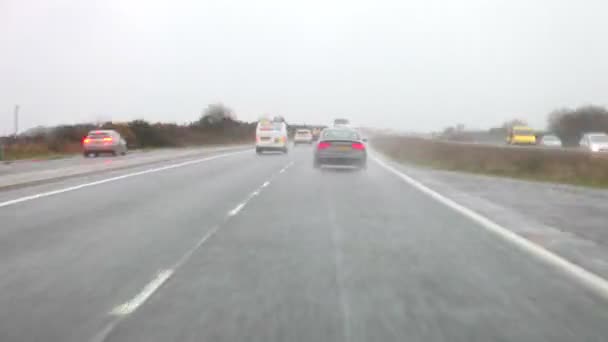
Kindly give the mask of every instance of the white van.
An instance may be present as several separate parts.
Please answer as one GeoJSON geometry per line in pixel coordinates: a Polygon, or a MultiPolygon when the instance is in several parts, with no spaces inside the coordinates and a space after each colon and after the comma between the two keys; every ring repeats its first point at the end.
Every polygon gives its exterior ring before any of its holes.
{"type": "Polygon", "coordinates": [[[261,153],[265,151],[280,151],[287,154],[288,139],[287,136],[287,126],[284,121],[262,119],[258,122],[256,130],[256,153],[261,153]]]}

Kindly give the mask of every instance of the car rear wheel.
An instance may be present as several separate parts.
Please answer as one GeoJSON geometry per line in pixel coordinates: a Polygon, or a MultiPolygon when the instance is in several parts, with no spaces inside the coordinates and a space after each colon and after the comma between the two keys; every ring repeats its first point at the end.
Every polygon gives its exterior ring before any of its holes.
{"type": "Polygon", "coordinates": [[[289,153],[288,152],[288,150],[286,146],[285,148],[283,148],[282,152],[285,154],[289,153]]]}
{"type": "Polygon", "coordinates": [[[256,147],[256,153],[259,154],[257,155],[262,154],[263,150],[260,148],[256,147]]]}

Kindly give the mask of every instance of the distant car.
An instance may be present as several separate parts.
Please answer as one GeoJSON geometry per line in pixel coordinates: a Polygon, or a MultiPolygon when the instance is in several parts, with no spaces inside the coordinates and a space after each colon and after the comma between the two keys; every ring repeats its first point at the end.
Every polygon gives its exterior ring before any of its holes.
{"type": "Polygon", "coordinates": [[[287,127],[284,121],[276,120],[271,121],[269,120],[263,119],[258,122],[256,130],[256,153],[260,154],[265,151],[280,151],[284,153],[288,153],[287,127]]]}
{"type": "Polygon", "coordinates": [[[113,155],[125,155],[128,149],[126,142],[117,131],[111,130],[96,130],[94,131],[90,131],[84,139],[82,144],[83,148],[83,154],[86,158],[91,155],[97,156],[103,153],[109,153],[113,155]]]}
{"type": "Polygon", "coordinates": [[[355,166],[364,170],[367,166],[367,153],[365,144],[358,132],[347,128],[329,128],[322,131],[318,142],[314,151],[314,159],[313,166],[316,168],[326,165],[355,166]]]}
{"type": "Polygon", "coordinates": [[[604,133],[588,133],[584,134],[579,143],[580,147],[591,152],[608,152],[608,135],[604,133]]]}
{"type": "Polygon", "coordinates": [[[294,139],[294,146],[298,144],[312,144],[313,140],[313,136],[311,130],[305,129],[300,129],[295,132],[294,139]]]}
{"type": "Polygon", "coordinates": [[[536,144],[536,137],[532,128],[525,126],[514,126],[508,130],[508,135],[506,139],[507,144],[514,145],[532,145],[536,144]]]}
{"type": "Polygon", "coordinates": [[[342,118],[338,118],[334,120],[333,125],[336,128],[344,127],[348,127],[350,125],[350,121],[347,119],[342,118]]]}
{"type": "Polygon", "coordinates": [[[540,144],[541,146],[550,147],[562,147],[562,141],[557,136],[553,135],[543,135],[540,140],[540,144]]]}

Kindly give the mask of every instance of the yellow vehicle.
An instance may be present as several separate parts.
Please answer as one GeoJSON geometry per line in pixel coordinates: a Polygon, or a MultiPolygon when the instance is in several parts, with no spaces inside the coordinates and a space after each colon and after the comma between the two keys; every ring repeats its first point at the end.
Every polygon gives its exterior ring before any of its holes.
{"type": "Polygon", "coordinates": [[[508,135],[506,139],[507,144],[514,145],[536,145],[536,138],[534,130],[532,128],[525,126],[514,126],[508,131],[508,135]]]}

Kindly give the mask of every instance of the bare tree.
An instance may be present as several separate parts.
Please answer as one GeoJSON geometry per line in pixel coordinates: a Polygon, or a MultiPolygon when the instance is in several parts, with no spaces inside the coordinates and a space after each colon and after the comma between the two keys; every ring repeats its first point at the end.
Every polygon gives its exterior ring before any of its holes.
{"type": "Polygon", "coordinates": [[[560,137],[565,145],[573,146],[577,145],[582,135],[587,132],[604,132],[608,133],[608,110],[600,106],[589,105],[573,109],[563,108],[551,112],[548,116],[548,125],[549,129],[560,137]]]}
{"type": "Polygon", "coordinates": [[[227,120],[231,121],[235,121],[236,117],[234,113],[230,108],[220,103],[208,105],[198,123],[202,126],[212,126],[220,124],[227,120]]]}

